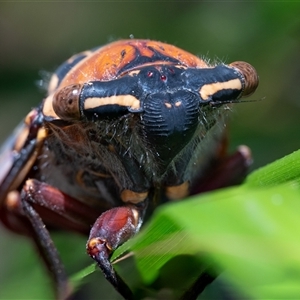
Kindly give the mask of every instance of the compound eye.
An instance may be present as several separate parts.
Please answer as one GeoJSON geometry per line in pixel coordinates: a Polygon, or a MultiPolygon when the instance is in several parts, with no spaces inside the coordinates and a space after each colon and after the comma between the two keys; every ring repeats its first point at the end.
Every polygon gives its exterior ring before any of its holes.
{"type": "Polygon", "coordinates": [[[255,91],[258,86],[259,82],[259,78],[257,73],[253,66],[248,63],[242,61],[239,61],[229,64],[230,67],[234,67],[240,73],[241,73],[244,78],[244,84],[243,91],[241,96],[243,97],[251,95],[255,91]]]}
{"type": "Polygon", "coordinates": [[[81,118],[80,110],[79,106],[80,94],[82,89],[82,85],[78,84],[68,86],[64,87],[56,92],[53,97],[53,101],[52,103],[53,109],[55,112],[61,119],[66,120],[77,120],[81,118]]]}

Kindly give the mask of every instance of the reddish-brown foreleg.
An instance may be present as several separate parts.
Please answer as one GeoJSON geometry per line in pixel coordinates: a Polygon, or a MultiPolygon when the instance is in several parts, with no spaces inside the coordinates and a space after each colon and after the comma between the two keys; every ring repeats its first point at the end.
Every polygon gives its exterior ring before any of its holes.
{"type": "Polygon", "coordinates": [[[87,243],[87,253],[95,260],[107,279],[125,299],[132,299],[132,293],[128,287],[114,270],[109,260],[110,256],[115,249],[133,236],[139,229],[141,225],[146,205],[139,207],[132,205],[125,205],[127,206],[113,208],[103,213],[96,221],[91,230],[89,239],[87,243]]]}
{"type": "Polygon", "coordinates": [[[58,224],[60,228],[86,233],[92,223],[94,224],[90,231],[90,236],[87,245],[87,253],[95,260],[107,279],[125,299],[132,299],[132,292],[114,270],[109,260],[112,253],[115,249],[133,236],[140,228],[143,219],[147,201],[146,200],[136,205],[128,204],[122,207],[115,207],[104,212],[88,206],[72,198],[58,190],[44,183],[32,179],[26,181],[21,194],[21,202],[23,213],[31,223],[34,239],[46,263],[54,278],[56,284],[59,299],[64,299],[70,291],[64,269],[56,249],[46,228],[44,223],[54,226],[58,224]]]}
{"type": "Polygon", "coordinates": [[[91,225],[101,212],[87,206],[45,183],[31,179],[26,181],[21,192],[15,191],[8,193],[5,205],[5,209],[0,210],[2,213],[1,218],[8,227],[14,231],[30,235],[34,241],[44,261],[54,280],[57,294],[57,299],[65,299],[70,295],[71,291],[67,276],[57,250],[47,229],[46,226],[57,227],[83,233],[87,234],[91,225]]]}
{"type": "Polygon", "coordinates": [[[98,209],[91,207],[86,204],[75,199],[55,188],[47,184],[34,179],[26,180],[22,193],[22,198],[31,204],[35,208],[42,218],[45,223],[55,228],[70,230],[84,234],[88,234],[90,227],[101,213],[102,213],[103,209],[98,209]]]}

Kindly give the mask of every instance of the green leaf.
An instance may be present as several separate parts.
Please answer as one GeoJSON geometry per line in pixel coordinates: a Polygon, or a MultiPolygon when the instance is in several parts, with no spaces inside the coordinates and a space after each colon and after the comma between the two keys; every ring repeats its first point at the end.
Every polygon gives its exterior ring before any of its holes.
{"type": "Polygon", "coordinates": [[[222,190],[195,197],[189,200],[170,205],[166,205],[158,209],[151,220],[138,236],[130,242],[131,249],[134,253],[139,271],[145,283],[149,284],[155,281],[164,265],[172,259],[181,255],[194,255],[199,261],[199,265],[213,265],[216,270],[226,270],[226,279],[244,294],[258,299],[275,298],[295,298],[300,295],[300,288],[299,284],[300,276],[300,241],[299,237],[300,227],[300,192],[299,185],[295,182],[266,188],[251,188],[246,185],[222,190]]]}
{"type": "Polygon", "coordinates": [[[300,177],[300,150],[298,150],[289,155],[286,156],[270,164],[255,171],[247,177],[246,184],[249,186],[261,186],[274,185],[278,184],[292,180],[297,180],[299,183],[300,177]]]}

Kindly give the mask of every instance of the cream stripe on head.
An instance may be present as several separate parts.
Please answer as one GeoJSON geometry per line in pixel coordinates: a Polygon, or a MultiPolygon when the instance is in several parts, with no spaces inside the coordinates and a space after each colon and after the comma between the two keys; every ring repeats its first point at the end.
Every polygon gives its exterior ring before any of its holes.
{"type": "Polygon", "coordinates": [[[140,102],[138,99],[131,95],[112,95],[114,96],[106,97],[98,97],[86,98],[84,102],[84,110],[92,109],[103,106],[108,105],[117,105],[126,107],[130,107],[133,110],[139,110],[140,108],[140,102]]]}
{"type": "Polygon", "coordinates": [[[223,90],[233,89],[234,90],[242,90],[242,84],[240,80],[238,79],[234,79],[227,81],[223,82],[219,82],[207,84],[203,85],[199,91],[200,97],[201,95],[202,100],[210,100],[212,95],[213,95],[223,90]]]}

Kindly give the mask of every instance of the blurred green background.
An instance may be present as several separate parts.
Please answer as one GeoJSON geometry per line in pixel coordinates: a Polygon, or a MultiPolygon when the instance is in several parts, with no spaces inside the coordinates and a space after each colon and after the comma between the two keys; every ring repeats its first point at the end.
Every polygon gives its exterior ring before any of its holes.
{"type": "MultiPolygon", "coordinates": [[[[255,102],[237,104],[229,125],[231,134],[231,150],[240,144],[247,144],[252,148],[254,159],[253,169],[264,165],[299,148],[300,142],[299,126],[300,106],[300,65],[299,61],[300,49],[300,3],[287,1],[283,2],[203,1],[181,1],[87,2],[24,2],[0,2],[0,140],[3,141],[31,108],[39,103],[45,94],[37,85],[46,72],[53,72],[58,65],[75,53],[118,39],[130,37],[153,39],[173,44],[194,54],[227,63],[238,60],[244,60],[255,66],[260,77],[260,84],[256,93],[249,98],[255,102]]],[[[37,262],[26,261],[25,257],[33,257],[33,252],[27,242],[0,229],[0,299],[20,299],[20,288],[16,288],[22,280],[22,299],[41,299],[41,294],[27,293],[26,288],[38,288],[31,286],[30,276],[41,277],[42,271],[37,262]],[[26,268],[30,271],[27,277],[26,268]]],[[[58,243],[69,244],[69,252],[64,256],[77,269],[76,262],[72,261],[74,242],[78,251],[85,255],[84,239],[73,237],[66,241],[69,237],[57,236],[58,243]]]]}

